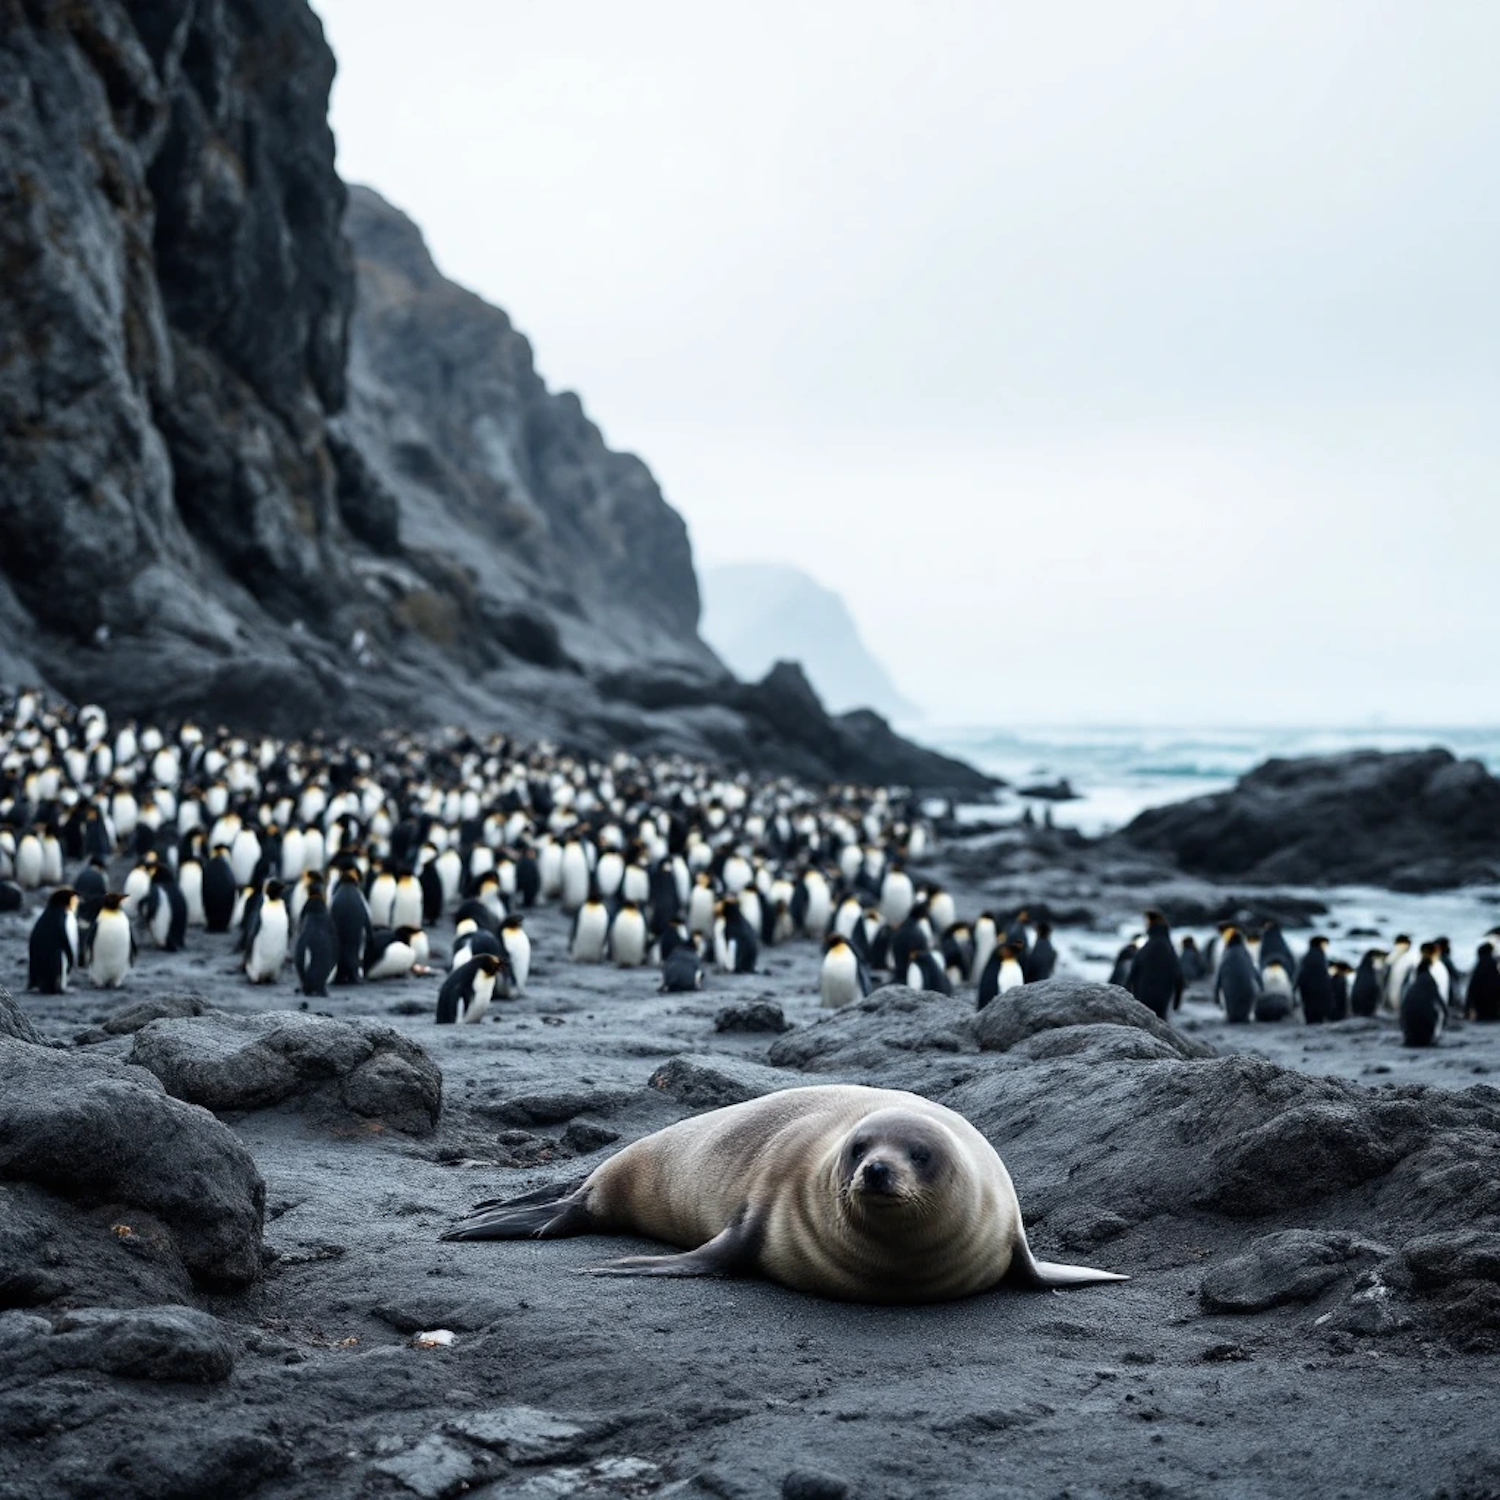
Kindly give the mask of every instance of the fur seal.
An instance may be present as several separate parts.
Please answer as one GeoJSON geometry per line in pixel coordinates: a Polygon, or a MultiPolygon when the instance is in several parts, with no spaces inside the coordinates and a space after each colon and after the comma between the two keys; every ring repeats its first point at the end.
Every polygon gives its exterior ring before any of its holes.
{"type": "Polygon", "coordinates": [[[911,1093],[851,1085],[797,1087],[691,1117],[633,1143],[584,1178],[513,1198],[480,1203],[442,1239],[556,1238],[591,1233],[636,1234],[680,1246],[683,1254],[627,1257],[596,1268],[599,1273],[686,1276],[753,1270],[794,1289],[846,1300],[880,1303],[937,1302],[986,1291],[1006,1279],[1045,1288],[1128,1279],[1115,1272],[1037,1261],[1027,1243],[1015,1190],[999,1155],[980,1132],[957,1113],[911,1093]]]}

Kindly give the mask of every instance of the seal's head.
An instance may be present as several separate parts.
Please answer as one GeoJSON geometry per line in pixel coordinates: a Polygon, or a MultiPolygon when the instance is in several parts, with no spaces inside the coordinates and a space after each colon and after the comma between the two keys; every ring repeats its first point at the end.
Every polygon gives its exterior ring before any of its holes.
{"type": "Polygon", "coordinates": [[[870,1113],[848,1132],[838,1151],[836,1174],[840,1199],[851,1216],[927,1212],[955,1167],[956,1144],[940,1121],[916,1111],[895,1107],[870,1113]]]}

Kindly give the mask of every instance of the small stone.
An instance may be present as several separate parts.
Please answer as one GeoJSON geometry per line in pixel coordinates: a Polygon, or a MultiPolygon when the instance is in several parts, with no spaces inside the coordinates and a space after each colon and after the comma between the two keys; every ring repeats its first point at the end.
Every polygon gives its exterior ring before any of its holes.
{"type": "Polygon", "coordinates": [[[820,1471],[799,1469],[790,1471],[783,1480],[781,1490],[783,1500],[843,1500],[851,1494],[849,1482],[820,1471]]]}
{"type": "Polygon", "coordinates": [[[763,999],[727,1005],[718,1010],[714,1019],[715,1031],[753,1033],[760,1032],[781,1033],[791,1029],[781,1005],[772,1000],[763,999]]]}

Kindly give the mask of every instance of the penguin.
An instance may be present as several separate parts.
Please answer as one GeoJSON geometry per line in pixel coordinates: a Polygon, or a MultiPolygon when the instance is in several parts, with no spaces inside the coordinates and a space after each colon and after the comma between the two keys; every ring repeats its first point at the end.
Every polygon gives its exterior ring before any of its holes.
{"type": "Polygon", "coordinates": [[[79,896],[79,919],[86,925],[92,923],[108,890],[107,869],[102,859],[94,858],[76,874],[72,887],[79,896]]]}
{"type": "Polygon", "coordinates": [[[272,879],[265,882],[260,898],[247,929],[244,971],[251,983],[276,983],[289,951],[290,917],[283,895],[284,888],[279,880],[272,879]]]}
{"type": "Polygon", "coordinates": [[[685,993],[702,989],[704,981],[704,971],[696,938],[687,938],[671,947],[662,960],[662,978],[660,993],[685,993]]]}
{"type": "Polygon", "coordinates": [[[187,904],[179,887],[170,870],[164,865],[159,865],[152,871],[150,887],[143,904],[143,913],[146,925],[157,948],[169,952],[180,951],[185,941],[188,916],[187,904]]]}
{"type": "Polygon", "coordinates": [[[1474,968],[1469,978],[1465,1001],[1468,1017],[1477,1022],[1489,1023],[1500,1021],[1500,967],[1497,963],[1495,945],[1489,941],[1479,945],[1474,968]]]}
{"type": "Polygon", "coordinates": [[[714,954],[719,967],[725,973],[750,974],[755,972],[759,951],[759,942],[755,930],[746,919],[737,900],[729,897],[720,903],[714,926],[714,954]]]}
{"type": "Polygon", "coordinates": [[[971,983],[978,984],[999,941],[998,924],[993,914],[987,911],[981,913],[974,923],[973,932],[974,945],[969,977],[971,983]]]}
{"type": "Polygon", "coordinates": [[[481,952],[450,974],[440,989],[435,1017],[437,1024],[476,1023],[483,1019],[498,985],[503,968],[503,958],[495,954],[481,952]]]}
{"type": "Polygon", "coordinates": [[[69,979],[79,966],[80,952],[77,910],[78,894],[72,887],[59,887],[51,895],[33,925],[29,941],[29,967],[28,988],[43,994],[67,993],[69,979]]]}
{"type": "Polygon", "coordinates": [[[358,983],[362,976],[364,956],[373,924],[357,867],[350,866],[342,871],[336,888],[329,903],[330,914],[338,938],[339,952],[335,981],[338,986],[358,983]]]}
{"type": "Polygon", "coordinates": [[[504,958],[505,950],[500,938],[485,928],[469,922],[461,923],[455,933],[455,939],[451,957],[450,970],[455,970],[480,953],[485,952],[504,958]]]}
{"type": "Polygon", "coordinates": [[[560,903],[565,913],[575,913],[582,908],[589,895],[590,885],[590,872],[587,857],[580,840],[571,839],[563,846],[560,875],[560,903]]]}
{"type": "Polygon", "coordinates": [[[1292,977],[1279,956],[1272,956],[1261,968],[1262,988],[1254,1003],[1255,1021],[1269,1023],[1286,1019],[1291,1015],[1293,1007],[1292,977]]]}
{"type": "Polygon", "coordinates": [[[541,876],[536,856],[530,849],[522,849],[515,862],[516,893],[524,910],[530,910],[536,906],[541,892],[541,876]]]}
{"type": "Polygon", "coordinates": [[[691,891],[687,905],[687,923],[690,934],[709,934],[713,928],[715,909],[715,900],[711,877],[702,872],[697,878],[691,891]]]}
{"type": "Polygon", "coordinates": [[[372,927],[364,960],[364,975],[367,980],[404,977],[412,973],[417,961],[416,939],[421,929],[409,926],[393,929],[372,927]]]}
{"type": "Polygon", "coordinates": [[[204,869],[201,859],[195,855],[190,855],[180,860],[177,876],[177,883],[183,897],[187,924],[191,926],[202,927],[206,925],[206,916],[203,893],[204,883],[204,869]]]}
{"type": "Polygon", "coordinates": [[[1355,972],[1352,966],[1345,962],[1336,960],[1330,966],[1330,1006],[1328,1019],[1332,1022],[1341,1021],[1348,1018],[1350,1011],[1350,978],[1355,972]]]}
{"type": "Polygon", "coordinates": [[[1349,1006],[1351,1014],[1358,1017],[1374,1017],[1380,1007],[1384,991],[1383,966],[1388,954],[1382,949],[1369,949],[1362,957],[1351,984],[1349,994],[1349,1006]]]}
{"type": "Polygon", "coordinates": [[[203,900],[206,930],[211,933],[225,933],[231,928],[238,887],[225,845],[215,847],[203,877],[203,900]]]}
{"type": "Polygon", "coordinates": [[[1203,954],[1198,948],[1194,936],[1186,935],[1182,938],[1179,954],[1179,960],[1185,984],[1192,984],[1204,978],[1207,972],[1203,954]]]}
{"type": "Polygon", "coordinates": [[[892,933],[890,948],[890,964],[893,971],[904,976],[913,953],[920,948],[932,948],[933,936],[925,904],[919,901],[911,906],[905,919],[892,933]]]}
{"type": "Polygon", "coordinates": [[[608,942],[610,958],[616,966],[624,968],[640,967],[645,961],[648,945],[648,933],[646,921],[640,910],[633,902],[627,901],[620,906],[610,926],[608,942]]]}
{"type": "Polygon", "coordinates": [[[404,869],[397,875],[396,888],[391,911],[391,925],[395,928],[409,927],[419,929],[423,926],[424,912],[424,900],[420,882],[410,869],[404,869]]]}
{"type": "Polygon", "coordinates": [[[491,906],[477,899],[469,899],[462,902],[456,911],[454,919],[455,927],[464,921],[472,922],[498,937],[502,920],[496,916],[491,906]]]}
{"type": "Polygon", "coordinates": [[[260,838],[251,826],[242,823],[231,842],[229,857],[237,885],[242,887],[254,881],[262,856],[262,848],[260,838]]]}
{"type": "Polygon", "coordinates": [[[525,931],[522,916],[512,914],[503,923],[499,936],[509,968],[515,993],[520,996],[525,993],[531,966],[532,947],[530,937],[525,931]]]}
{"type": "Polygon", "coordinates": [[[915,902],[915,893],[912,879],[899,864],[893,864],[886,871],[880,886],[879,906],[883,920],[894,929],[899,928],[906,920],[915,902]]]}
{"type": "Polygon", "coordinates": [[[1233,1024],[1248,1023],[1252,1018],[1262,987],[1261,975],[1251,956],[1243,934],[1232,925],[1225,928],[1221,939],[1218,968],[1215,980],[1215,1000],[1223,1006],[1226,1020],[1233,1024]]]}
{"type": "Polygon", "coordinates": [[[394,926],[393,915],[397,889],[397,883],[395,873],[381,867],[373,875],[370,885],[368,899],[371,924],[376,927],[390,928],[394,926]]]}
{"type": "Polygon", "coordinates": [[[597,963],[604,962],[610,922],[608,909],[603,902],[596,899],[587,899],[576,909],[569,950],[572,961],[580,963],[597,963]]]}
{"type": "Polygon", "coordinates": [[[920,991],[952,995],[952,985],[941,961],[928,946],[923,945],[912,949],[908,955],[904,973],[904,981],[908,988],[920,991]]]}
{"type": "Polygon", "coordinates": [[[832,913],[827,935],[837,934],[847,940],[851,938],[863,912],[863,907],[857,895],[850,893],[843,896],[832,913]]]}
{"type": "Polygon", "coordinates": [[[1439,936],[1432,941],[1437,959],[1433,967],[1434,977],[1438,982],[1445,1007],[1451,1008],[1453,1002],[1459,991],[1461,978],[1451,956],[1451,943],[1448,938],[1439,936]]]}
{"type": "Polygon", "coordinates": [[[926,900],[929,920],[934,931],[940,933],[944,932],[957,921],[956,905],[951,894],[940,886],[932,886],[929,891],[926,900]]]}
{"type": "Polygon", "coordinates": [[[1267,920],[1262,927],[1260,941],[1259,964],[1263,974],[1268,964],[1273,960],[1278,961],[1287,976],[1297,974],[1298,967],[1288,942],[1283,934],[1279,923],[1274,920],[1267,920]]]}
{"type": "Polygon", "coordinates": [[[1395,1013],[1399,1012],[1401,996],[1419,961],[1419,953],[1413,949],[1410,937],[1404,933],[1397,935],[1387,957],[1384,982],[1383,1003],[1385,1010],[1395,1013]]]}
{"type": "Polygon", "coordinates": [[[1167,1021],[1171,1010],[1180,1006],[1184,987],[1184,980],[1179,959],[1165,915],[1155,908],[1145,912],[1146,930],[1145,939],[1131,960],[1125,986],[1135,998],[1150,1009],[1163,1021],[1167,1021]]]}
{"type": "Polygon", "coordinates": [[[832,909],[832,892],[822,871],[814,866],[810,866],[801,873],[793,900],[793,916],[806,937],[817,940],[826,932],[832,909]],[[801,908],[800,916],[798,910],[799,900],[801,908]]]}
{"type": "Polygon", "coordinates": [[[1024,974],[1016,947],[1008,942],[1001,942],[995,948],[979,980],[976,1009],[983,1009],[1000,994],[1024,984],[1024,974]]]}
{"type": "Polygon", "coordinates": [[[1023,961],[1031,943],[1031,934],[1029,926],[1031,919],[1029,909],[1021,908],[1007,926],[1005,933],[1005,941],[1009,942],[1017,951],[1017,958],[1023,961]]]}
{"type": "Polygon", "coordinates": [[[136,944],[129,917],[123,908],[124,892],[113,892],[106,895],[90,932],[87,946],[90,978],[99,988],[118,988],[128,975],[136,955],[136,944]]]}
{"type": "Polygon", "coordinates": [[[337,970],[338,956],[338,939],[325,898],[320,890],[306,898],[293,951],[294,965],[302,995],[312,997],[325,997],[337,970]]]}
{"type": "Polygon", "coordinates": [[[1302,1006],[1304,1021],[1309,1024],[1323,1024],[1333,1018],[1333,982],[1327,957],[1328,938],[1315,935],[1297,971],[1295,989],[1302,1006]]]}
{"type": "Polygon", "coordinates": [[[39,888],[42,882],[43,851],[40,835],[35,831],[28,831],[19,839],[14,859],[14,879],[23,890],[33,890],[39,888]]]}
{"type": "Polygon", "coordinates": [[[476,883],[473,898],[489,912],[491,920],[491,930],[498,933],[500,925],[508,914],[503,898],[498,875],[492,870],[481,875],[476,883]]]}
{"type": "Polygon", "coordinates": [[[973,931],[967,923],[955,922],[941,934],[941,950],[946,972],[952,984],[966,983],[972,970],[973,954],[973,931]]]}
{"type": "Polygon", "coordinates": [[[1412,1047],[1434,1046],[1440,1040],[1447,1020],[1447,1008],[1442,1000],[1438,982],[1433,971],[1439,961],[1434,945],[1428,944],[1423,947],[1401,999],[1399,1012],[1404,1046],[1412,1047]]]}
{"type": "Polygon", "coordinates": [[[825,949],[819,980],[820,1004],[825,1008],[839,1008],[869,994],[869,974],[846,938],[835,932],[825,940],[825,949]]]}
{"type": "Polygon", "coordinates": [[[1049,922],[1039,921],[1035,928],[1035,939],[1022,964],[1025,983],[1042,982],[1054,976],[1058,956],[1051,941],[1052,926],[1049,922]]]}
{"type": "Polygon", "coordinates": [[[1128,988],[1130,971],[1142,941],[1142,936],[1138,935],[1121,948],[1116,957],[1108,983],[1123,988],[1128,988]]]}

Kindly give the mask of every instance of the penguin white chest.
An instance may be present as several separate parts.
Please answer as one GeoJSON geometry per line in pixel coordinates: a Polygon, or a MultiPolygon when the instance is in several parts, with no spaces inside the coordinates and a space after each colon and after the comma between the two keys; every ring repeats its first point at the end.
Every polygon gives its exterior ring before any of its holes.
{"type": "Polygon", "coordinates": [[[859,993],[857,961],[854,951],[845,944],[831,950],[825,955],[820,978],[820,999],[824,1007],[834,1008],[850,1004],[859,993]]]}
{"type": "Polygon", "coordinates": [[[246,958],[245,971],[252,982],[261,983],[275,981],[286,958],[288,949],[289,919],[284,901],[264,900],[261,905],[257,918],[257,929],[246,958]]]}
{"type": "Polygon", "coordinates": [[[131,965],[131,936],[129,918],[122,912],[105,909],[100,912],[94,933],[91,952],[90,976],[94,983],[102,987],[117,987],[128,973],[131,965]]]}

